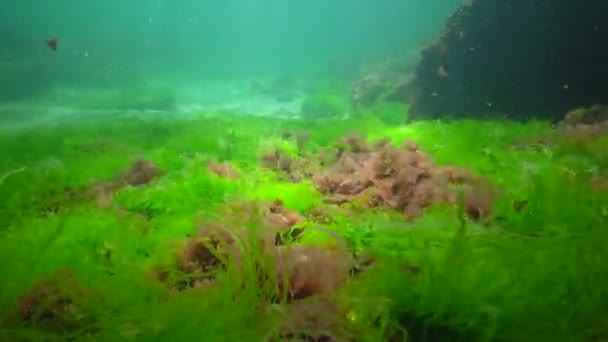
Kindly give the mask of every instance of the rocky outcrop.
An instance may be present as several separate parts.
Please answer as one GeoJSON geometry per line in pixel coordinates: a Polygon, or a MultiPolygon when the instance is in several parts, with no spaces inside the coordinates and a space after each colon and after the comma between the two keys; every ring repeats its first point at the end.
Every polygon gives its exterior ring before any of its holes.
{"type": "Polygon", "coordinates": [[[605,23],[608,10],[608,2],[601,0],[572,1],[568,0],[467,0],[448,18],[441,36],[422,51],[421,59],[415,71],[408,100],[411,104],[410,119],[438,118],[447,116],[504,117],[515,119],[524,119],[533,116],[558,121],[572,108],[608,102],[608,64],[604,63],[608,58],[608,27],[605,23]]]}

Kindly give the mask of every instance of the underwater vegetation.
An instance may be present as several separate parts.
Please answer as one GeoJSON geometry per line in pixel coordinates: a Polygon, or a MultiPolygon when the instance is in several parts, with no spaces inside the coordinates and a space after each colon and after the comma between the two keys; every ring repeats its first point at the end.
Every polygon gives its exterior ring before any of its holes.
{"type": "MultiPolygon", "coordinates": [[[[103,119],[87,122],[0,132],[3,158],[0,167],[0,261],[3,275],[0,284],[0,340],[5,341],[146,341],[150,340],[271,341],[602,341],[608,338],[607,246],[608,232],[608,118],[604,107],[581,108],[572,112],[556,127],[542,121],[428,121],[399,125],[406,107],[389,102],[357,108],[355,115],[317,120],[240,117],[205,112],[193,119],[103,119]]],[[[345,105],[313,94],[307,106],[322,116],[345,105]]]]}

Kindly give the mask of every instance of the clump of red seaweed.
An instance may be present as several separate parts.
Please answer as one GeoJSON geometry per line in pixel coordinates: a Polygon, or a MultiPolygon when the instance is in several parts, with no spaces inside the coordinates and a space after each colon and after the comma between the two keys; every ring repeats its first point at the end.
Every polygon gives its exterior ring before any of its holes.
{"type": "Polygon", "coordinates": [[[329,294],[341,287],[348,278],[350,269],[354,266],[354,261],[346,249],[340,246],[332,248],[317,246],[276,246],[275,267],[277,278],[279,282],[279,296],[285,294],[292,300],[303,299],[322,294],[329,294]],[[282,284],[281,279],[286,279],[286,287],[282,284]]]}
{"type": "Polygon", "coordinates": [[[306,178],[310,178],[314,174],[315,166],[312,160],[303,158],[294,159],[281,149],[276,149],[270,152],[260,155],[260,163],[263,168],[273,170],[279,174],[279,179],[294,182],[299,182],[306,178]]]}
{"type": "MultiPolygon", "coordinates": [[[[345,246],[326,247],[318,246],[300,246],[285,244],[286,240],[296,238],[303,230],[297,226],[303,219],[300,215],[283,207],[279,200],[272,203],[255,204],[250,202],[241,202],[228,206],[222,216],[228,218],[225,223],[207,223],[199,228],[197,235],[188,239],[183,248],[176,254],[176,262],[178,270],[186,275],[187,280],[177,284],[172,284],[177,290],[189,287],[198,287],[213,282],[216,271],[230,266],[240,270],[243,266],[243,257],[253,252],[253,248],[258,248],[263,261],[272,263],[265,267],[259,266],[260,272],[274,272],[274,274],[260,274],[260,279],[276,279],[275,297],[297,300],[331,292],[341,286],[346,280],[353,265],[352,257],[345,246]],[[255,223],[256,231],[247,227],[251,222],[255,223]]],[[[162,274],[165,281],[167,274],[162,274]]]]}
{"type": "Polygon", "coordinates": [[[156,165],[156,164],[150,161],[142,160],[136,160],[132,165],[130,169],[122,175],[118,181],[120,183],[124,186],[130,185],[131,186],[138,186],[150,183],[153,180],[160,175],[160,171],[156,165]]]}
{"type": "Polygon", "coordinates": [[[228,162],[226,161],[219,163],[212,159],[208,159],[207,165],[211,172],[225,178],[232,179],[238,179],[240,176],[239,172],[228,162]]]}
{"type": "Polygon", "coordinates": [[[466,213],[472,218],[477,219],[491,214],[495,192],[491,186],[465,169],[452,166],[436,166],[428,156],[421,152],[415,142],[406,142],[402,148],[391,147],[386,140],[382,140],[373,145],[368,145],[361,136],[351,135],[341,140],[343,147],[339,150],[337,162],[324,172],[315,175],[313,179],[317,189],[328,196],[331,203],[338,204],[360,201],[367,207],[388,207],[403,213],[410,219],[418,216],[422,210],[434,204],[443,203],[457,203],[458,195],[453,186],[458,185],[464,187],[464,204],[466,213]]]}
{"type": "Polygon", "coordinates": [[[77,188],[67,186],[60,189],[54,189],[33,200],[32,205],[33,207],[38,208],[38,212],[42,214],[51,213],[57,213],[63,208],[73,203],[82,199],[83,195],[77,188]]]}
{"type": "Polygon", "coordinates": [[[292,171],[293,159],[282,150],[278,148],[270,152],[262,154],[260,157],[260,162],[262,167],[267,168],[274,171],[282,171],[288,173],[292,171]]]}
{"type": "Polygon", "coordinates": [[[29,292],[18,299],[17,304],[17,311],[20,320],[29,324],[32,324],[40,328],[50,330],[60,330],[72,327],[78,324],[84,317],[83,308],[77,303],[87,297],[87,291],[80,287],[72,271],[68,269],[64,269],[57,272],[52,278],[42,281],[33,287],[29,292]]]}
{"type": "Polygon", "coordinates": [[[115,180],[96,184],[90,189],[90,195],[97,203],[98,207],[102,208],[106,208],[110,207],[115,193],[122,188],[129,186],[141,186],[149,183],[160,175],[161,173],[158,167],[153,162],[144,160],[137,160],[132,165],[130,169],[124,172],[115,180]]]}

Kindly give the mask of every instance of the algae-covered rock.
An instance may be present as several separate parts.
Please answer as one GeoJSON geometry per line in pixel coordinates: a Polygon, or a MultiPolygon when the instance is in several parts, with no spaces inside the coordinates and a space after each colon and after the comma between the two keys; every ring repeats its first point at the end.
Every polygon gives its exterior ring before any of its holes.
{"type": "Polygon", "coordinates": [[[370,74],[372,75],[367,75],[355,83],[352,89],[351,99],[353,106],[357,107],[371,104],[380,98],[385,91],[386,85],[383,79],[380,75],[376,74],[370,74]]]}
{"type": "Polygon", "coordinates": [[[477,117],[497,116],[523,120],[532,116],[558,121],[570,108],[608,102],[608,64],[597,62],[608,60],[608,31],[604,25],[608,6],[608,2],[601,0],[563,1],[540,1],[469,0],[464,2],[447,20],[442,34],[422,51],[421,60],[416,69],[413,82],[414,91],[409,98],[411,106],[410,117],[416,119],[444,117],[448,113],[456,117],[472,116],[477,117]]]}
{"type": "Polygon", "coordinates": [[[600,105],[596,105],[586,108],[578,108],[570,111],[566,116],[559,124],[566,125],[576,125],[580,124],[589,125],[599,124],[603,123],[608,122],[608,107],[600,105]]]}
{"type": "Polygon", "coordinates": [[[419,49],[413,49],[402,54],[380,61],[365,66],[361,71],[361,75],[353,84],[351,90],[351,103],[355,108],[369,106],[386,100],[391,101],[407,102],[409,95],[412,78],[412,74],[419,60],[419,49]]]}

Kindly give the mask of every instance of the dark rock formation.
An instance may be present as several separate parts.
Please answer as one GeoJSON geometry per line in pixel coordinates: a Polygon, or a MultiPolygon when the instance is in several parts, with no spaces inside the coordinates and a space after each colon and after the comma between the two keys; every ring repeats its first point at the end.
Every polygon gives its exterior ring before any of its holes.
{"type": "Polygon", "coordinates": [[[532,116],[558,121],[572,108],[608,102],[608,25],[605,20],[608,13],[608,0],[466,0],[447,20],[442,35],[422,51],[421,60],[417,67],[409,96],[411,107],[410,119],[445,117],[449,114],[455,117],[472,116],[498,116],[524,120],[532,116]]]}

